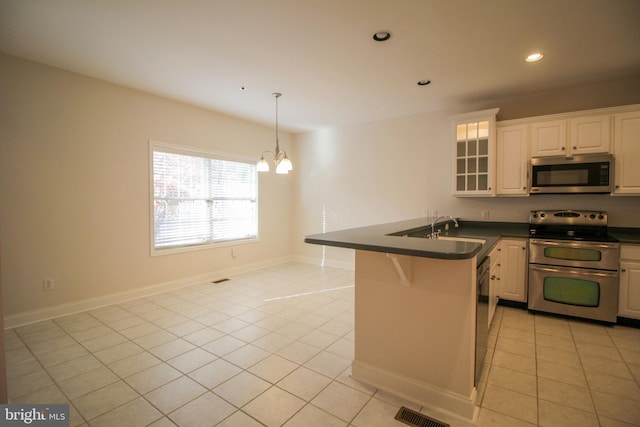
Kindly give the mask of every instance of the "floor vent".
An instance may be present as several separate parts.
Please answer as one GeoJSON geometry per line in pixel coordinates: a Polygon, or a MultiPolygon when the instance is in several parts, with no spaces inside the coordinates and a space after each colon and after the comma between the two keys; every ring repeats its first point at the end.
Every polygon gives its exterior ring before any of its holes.
{"type": "Polygon", "coordinates": [[[228,281],[231,279],[225,278],[222,279],[220,279],[212,282],[212,283],[217,284],[228,281]]]}
{"type": "Polygon", "coordinates": [[[394,418],[408,425],[418,427],[449,427],[449,424],[441,422],[432,418],[426,416],[418,412],[412,410],[402,406],[394,418]]]}

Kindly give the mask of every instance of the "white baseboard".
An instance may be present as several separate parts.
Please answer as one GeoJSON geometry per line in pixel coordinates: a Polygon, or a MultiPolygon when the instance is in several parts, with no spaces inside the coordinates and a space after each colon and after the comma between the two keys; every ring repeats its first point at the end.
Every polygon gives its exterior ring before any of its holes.
{"type": "Polygon", "coordinates": [[[83,300],[71,303],[10,315],[4,317],[4,329],[10,329],[41,321],[73,314],[113,304],[117,304],[134,299],[147,297],[152,295],[227,277],[257,270],[294,261],[292,255],[269,260],[211,272],[178,280],[158,284],[129,291],[121,292],[83,300]]]}
{"type": "Polygon", "coordinates": [[[476,390],[474,389],[470,396],[463,396],[441,388],[387,371],[366,363],[354,360],[352,364],[352,376],[356,379],[378,388],[394,394],[407,400],[421,405],[436,413],[440,412],[455,418],[464,424],[471,426],[475,425],[480,408],[474,404],[476,390]]]}

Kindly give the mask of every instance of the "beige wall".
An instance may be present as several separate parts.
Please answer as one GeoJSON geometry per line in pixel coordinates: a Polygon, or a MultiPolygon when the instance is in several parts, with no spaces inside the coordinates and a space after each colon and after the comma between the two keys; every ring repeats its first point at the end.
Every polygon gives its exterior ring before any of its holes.
{"type": "MultiPolygon", "coordinates": [[[[289,256],[292,252],[291,209],[294,173],[288,176],[260,175],[260,242],[159,257],[150,257],[150,228],[148,139],[255,157],[274,144],[274,129],[112,84],[0,54],[0,227],[2,231],[2,274],[5,314],[9,316],[169,282],[289,256]],[[56,289],[44,293],[41,281],[53,277],[56,289]],[[237,258],[231,259],[231,248],[236,250],[237,258]]],[[[281,132],[281,143],[294,158],[290,135],[281,132]]]]}
{"type": "MultiPolygon", "coordinates": [[[[560,208],[607,209],[611,214],[611,225],[640,226],[640,197],[578,196],[567,199],[551,196],[511,199],[461,199],[450,196],[450,114],[500,106],[500,119],[505,119],[640,102],[640,78],[494,101],[471,102],[454,109],[296,135],[280,134],[282,144],[292,156],[296,168],[290,176],[260,175],[260,243],[235,246],[238,257],[232,260],[229,247],[158,257],[149,256],[149,200],[148,139],[252,156],[273,147],[273,129],[181,103],[0,54],[0,219],[5,315],[10,316],[193,277],[295,255],[316,261],[323,256],[322,247],[303,244],[303,235],[344,228],[421,217],[427,209],[468,218],[479,218],[481,210],[490,210],[492,219],[525,221],[528,210],[535,208],[560,208]],[[53,278],[57,289],[47,292],[42,291],[42,279],[53,278]]],[[[352,250],[326,248],[326,260],[347,265],[353,261],[352,250]]]]}
{"type": "Polygon", "coordinates": [[[640,76],[632,79],[594,84],[586,87],[569,88],[517,98],[469,103],[454,109],[296,135],[298,171],[296,190],[294,251],[299,256],[317,260],[323,257],[328,264],[340,265],[353,262],[353,250],[327,247],[324,255],[320,246],[304,244],[302,238],[307,235],[327,231],[421,217],[428,211],[480,220],[481,211],[490,210],[490,220],[526,222],[531,209],[582,209],[607,210],[610,214],[610,226],[640,226],[640,197],[613,197],[606,195],[573,196],[541,195],[524,198],[458,198],[451,196],[452,156],[452,127],[448,115],[500,106],[499,120],[640,103],[640,76]]]}
{"type": "Polygon", "coordinates": [[[4,326],[3,304],[2,303],[3,299],[2,278],[2,267],[1,246],[0,249],[0,404],[8,404],[7,378],[5,345],[4,326]]]}

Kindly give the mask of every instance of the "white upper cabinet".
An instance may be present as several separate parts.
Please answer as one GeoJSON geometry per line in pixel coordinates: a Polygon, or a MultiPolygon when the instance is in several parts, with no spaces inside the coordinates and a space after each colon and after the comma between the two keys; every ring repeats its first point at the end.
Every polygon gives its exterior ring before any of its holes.
{"type": "Polygon", "coordinates": [[[570,120],[571,127],[570,142],[571,154],[604,153],[609,153],[611,149],[611,115],[603,115],[601,116],[590,116],[577,118],[570,120]]]}
{"type": "Polygon", "coordinates": [[[528,195],[528,127],[525,125],[512,125],[514,126],[497,127],[497,176],[496,195],[513,195],[524,196],[528,195]]]}
{"type": "Polygon", "coordinates": [[[635,195],[640,194],[640,111],[621,113],[615,115],[614,140],[614,150],[615,166],[614,170],[615,178],[615,182],[614,195],[635,195]]]}
{"type": "Polygon", "coordinates": [[[495,122],[498,109],[491,109],[478,112],[454,116],[454,165],[453,194],[459,196],[491,196],[495,194],[495,122]]]}
{"type": "Polygon", "coordinates": [[[497,109],[487,110],[454,116],[453,177],[453,195],[458,196],[527,196],[529,191],[529,167],[531,158],[551,156],[572,156],[584,154],[613,153],[615,161],[614,172],[615,179],[613,195],[640,195],[640,105],[631,105],[516,119],[496,123],[497,109]]]}
{"type": "Polygon", "coordinates": [[[566,120],[552,121],[531,124],[531,157],[552,156],[566,155],[566,137],[567,133],[566,120]]]}
{"type": "Polygon", "coordinates": [[[598,116],[590,116],[578,117],[566,120],[560,120],[531,123],[531,157],[555,156],[567,156],[592,153],[609,153],[611,149],[611,115],[602,115],[598,116]]]}

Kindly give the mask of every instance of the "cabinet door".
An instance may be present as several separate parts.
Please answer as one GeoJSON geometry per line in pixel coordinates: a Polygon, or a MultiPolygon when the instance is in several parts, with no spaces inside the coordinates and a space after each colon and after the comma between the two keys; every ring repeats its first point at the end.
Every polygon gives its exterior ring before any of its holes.
{"type": "Polygon", "coordinates": [[[495,192],[495,120],[498,109],[487,110],[459,115],[454,117],[454,161],[453,194],[457,196],[493,196],[495,192]]]}
{"type": "Polygon", "coordinates": [[[566,119],[558,121],[552,121],[536,123],[531,123],[531,156],[534,157],[566,155],[567,129],[566,119]]]}
{"type": "Polygon", "coordinates": [[[489,255],[490,257],[490,270],[489,293],[489,318],[488,325],[490,329],[492,323],[499,298],[500,288],[501,251],[502,252],[501,242],[499,242],[489,255]]]}
{"type": "Polygon", "coordinates": [[[499,195],[528,195],[527,181],[528,165],[528,148],[527,125],[520,126],[510,126],[497,129],[497,186],[496,193],[499,195]]]}
{"type": "Polygon", "coordinates": [[[640,111],[636,112],[615,114],[614,140],[615,176],[615,185],[614,194],[619,195],[632,194],[640,194],[640,111]]]}
{"type": "Polygon", "coordinates": [[[571,154],[602,153],[609,153],[611,145],[610,124],[611,119],[608,114],[603,116],[592,116],[576,118],[571,120],[571,138],[570,142],[571,150],[571,154]]]}
{"type": "Polygon", "coordinates": [[[502,271],[501,278],[501,287],[500,298],[514,301],[523,302],[527,302],[526,276],[527,268],[527,239],[502,239],[502,246],[503,250],[501,256],[502,271]]]}
{"type": "Polygon", "coordinates": [[[455,171],[456,170],[455,192],[459,194],[466,194],[470,195],[481,194],[491,194],[490,145],[491,141],[489,133],[489,121],[483,120],[482,121],[457,124],[456,159],[455,171]]]}
{"type": "Polygon", "coordinates": [[[619,308],[618,312],[619,316],[637,319],[640,319],[640,261],[620,261],[620,276],[619,299],[619,308]]]}

